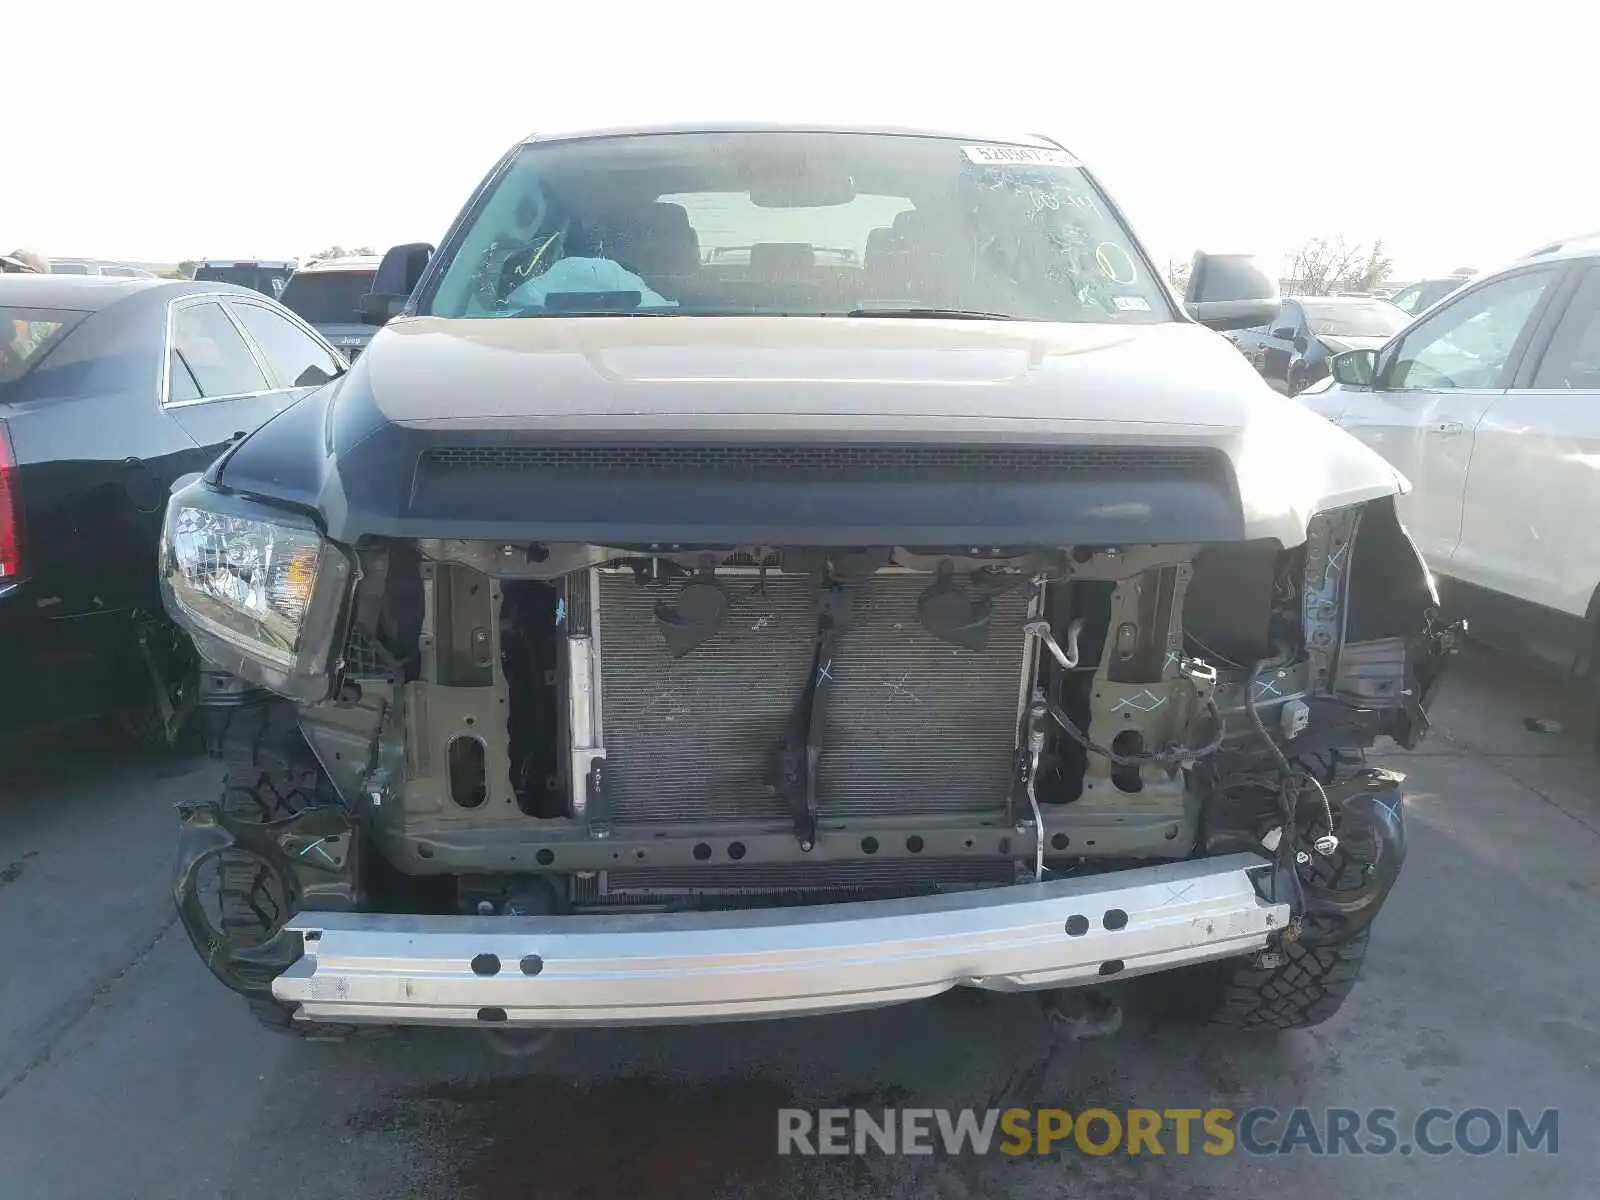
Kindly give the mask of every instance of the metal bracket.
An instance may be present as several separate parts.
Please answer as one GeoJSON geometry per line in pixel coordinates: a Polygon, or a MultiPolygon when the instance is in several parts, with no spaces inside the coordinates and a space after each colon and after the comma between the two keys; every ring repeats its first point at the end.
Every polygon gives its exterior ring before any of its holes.
{"type": "Polygon", "coordinates": [[[834,689],[833,657],[852,619],[856,583],[862,576],[852,575],[824,580],[818,620],[812,673],[793,711],[787,731],[774,751],[769,786],[787,801],[793,814],[795,834],[803,851],[811,852],[816,842],[819,807],[817,781],[829,700],[834,689]]]}
{"type": "Polygon", "coordinates": [[[591,759],[589,769],[584,782],[586,799],[585,812],[590,836],[597,839],[610,838],[611,828],[610,822],[611,810],[607,782],[606,759],[602,756],[591,759]]]}
{"type": "Polygon", "coordinates": [[[1349,563],[1363,512],[1359,507],[1325,511],[1315,516],[1309,525],[1305,548],[1304,575],[1302,587],[1302,621],[1310,670],[1309,685],[1314,692],[1325,692],[1335,673],[1340,643],[1344,634],[1345,601],[1349,577],[1349,563]]]}

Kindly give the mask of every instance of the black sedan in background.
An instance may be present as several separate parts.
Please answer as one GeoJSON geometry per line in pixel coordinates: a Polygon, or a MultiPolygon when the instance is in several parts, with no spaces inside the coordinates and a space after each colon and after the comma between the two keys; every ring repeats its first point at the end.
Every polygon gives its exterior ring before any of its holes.
{"type": "Polygon", "coordinates": [[[1276,390],[1292,396],[1328,374],[1331,355],[1347,350],[1381,346],[1410,322],[1411,315],[1384,300],[1370,297],[1338,296],[1298,296],[1284,299],[1278,313],[1267,326],[1233,331],[1226,335],[1276,390]]]}
{"type": "Polygon", "coordinates": [[[140,739],[158,742],[176,737],[195,692],[193,652],[161,612],[155,566],[165,500],[176,477],[204,469],[229,445],[311,390],[346,372],[348,364],[323,338],[276,302],[256,292],[224,283],[0,273],[0,680],[0,738],[45,725],[116,714],[140,739]]]}

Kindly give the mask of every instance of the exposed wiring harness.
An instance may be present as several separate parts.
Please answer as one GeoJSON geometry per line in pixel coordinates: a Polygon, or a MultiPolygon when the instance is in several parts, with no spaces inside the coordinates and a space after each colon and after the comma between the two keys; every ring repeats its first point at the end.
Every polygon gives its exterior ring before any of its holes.
{"type": "Polygon", "coordinates": [[[1321,782],[1309,771],[1295,768],[1271,735],[1260,714],[1256,697],[1259,682],[1266,671],[1278,665],[1279,659],[1269,658],[1258,662],[1247,683],[1244,707],[1253,727],[1274,759],[1281,774],[1278,793],[1285,824],[1275,851],[1278,864],[1294,881],[1297,897],[1297,907],[1303,912],[1306,906],[1304,888],[1294,850],[1296,824],[1300,794],[1308,783],[1319,793],[1327,823],[1327,833],[1316,840],[1315,849],[1326,858],[1338,849],[1331,803],[1321,782]]]}

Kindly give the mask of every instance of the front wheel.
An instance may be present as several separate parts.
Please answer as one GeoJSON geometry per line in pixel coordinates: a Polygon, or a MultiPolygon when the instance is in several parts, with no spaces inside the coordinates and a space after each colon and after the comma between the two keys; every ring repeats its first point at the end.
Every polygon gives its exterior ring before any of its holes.
{"type": "MultiPolygon", "coordinates": [[[[1369,928],[1337,941],[1327,938],[1328,930],[1308,924],[1304,932],[1307,940],[1285,940],[1271,950],[1246,958],[1235,958],[1170,973],[1166,995],[1168,1011],[1179,1019],[1249,1031],[1277,1031],[1314,1027],[1334,1016],[1354,989],[1369,945],[1369,928]]],[[[1331,858],[1318,863],[1319,882],[1337,889],[1357,889],[1365,882],[1365,865],[1343,845],[1331,858]]]]}
{"type": "MultiPolygon", "coordinates": [[[[218,713],[215,747],[225,766],[220,806],[227,815],[251,822],[265,823],[294,815],[307,808],[337,802],[337,793],[301,733],[293,705],[275,701],[218,713]]],[[[260,860],[239,851],[224,851],[220,856],[222,934],[252,946],[266,941],[294,915],[283,885],[260,860]]],[[[313,1040],[339,1040],[350,1031],[344,1027],[293,1022],[290,1008],[271,999],[251,999],[250,1008],[257,1021],[273,1031],[313,1040]]]]}
{"type": "Polygon", "coordinates": [[[1366,930],[1347,942],[1317,947],[1294,941],[1281,946],[1270,965],[1263,965],[1261,956],[1196,969],[1206,976],[1195,979],[1196,992],[1183,1015],[1214,1025],[1253,1031],[1279,1031],[1317,1026],[1336,1014],[1354,988],[1366,953],[1369,936],[1366,930]]]}

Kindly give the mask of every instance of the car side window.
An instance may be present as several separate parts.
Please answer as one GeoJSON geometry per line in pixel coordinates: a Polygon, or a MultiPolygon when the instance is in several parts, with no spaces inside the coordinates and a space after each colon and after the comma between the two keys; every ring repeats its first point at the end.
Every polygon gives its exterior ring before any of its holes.
{"type": "Polygon", "coordinates": [[[169,353],[169,370],[167,396],[168,402],[181,402],[201,399],[202,395],[198,384],[189,368],[177,349],[173,348],[169,353]]]}
{"type": "Polygon", "coordinates": [[[1533,389],[1600,391],[1600,266],[1589,268],[1555,331],[1532,382],[1533,389]]]}
{"type": "Polygon", "coordinates": [[[1507,276],[1485,285],[1455,301],[1411,329],[1385,357],[1379,385],[1382,390],[1444,390],[1504,387],[1511,355],[1557,272],[1541,269],[1507,276]]]}
{"type": "MultiPolygon", "coordinates": [[[[240,332],[217,302],[209,301],[178,308],[173,323],[174,353],[190,373],[200,395],[192,398],[214,398],[267,391],[272,388],[240,332]]],[[[175,392],[170,399],[181,398],[175,392]]]]}
{"type": "Polygon", "coordinates": [[[1407,312],[1415,314],[1418,310],[1422,292],[1421,285],[1414,285],[1405,289],[1392,298],[1391,303],[1407,312]]]}
{"type": "Polygon", "coordinates": [[[338,376],[343,368],[334,356],[290,320],[263,305],[244,302],[230,302],[230,306],[257,343],[281,385],[285,387],[312,387],[325,383],[338,376]]]}

